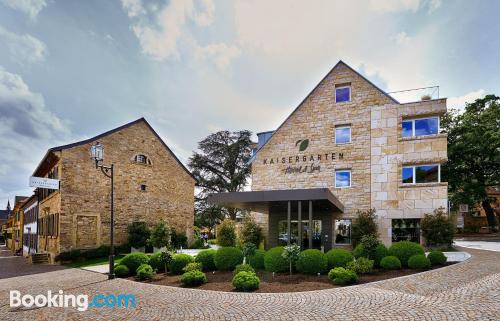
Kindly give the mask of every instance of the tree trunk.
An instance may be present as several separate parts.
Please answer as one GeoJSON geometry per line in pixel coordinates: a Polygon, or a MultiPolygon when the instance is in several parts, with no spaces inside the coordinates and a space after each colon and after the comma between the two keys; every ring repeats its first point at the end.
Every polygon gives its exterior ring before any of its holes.
{"type": "Polygon", "coordinates": [[[490,202],[489,200],[486,200],[482,201],[482,206],[485,211],[489,227],[495,230],[497,226],[497,223],[494,210],[491,206],[490,202]]]}
{"type": "Polygon", "coordinates": [[[231,208],[229,209],[228,210],[229,216],[231,220],[235,221],[236,219],[237,209],[231,208]]]}

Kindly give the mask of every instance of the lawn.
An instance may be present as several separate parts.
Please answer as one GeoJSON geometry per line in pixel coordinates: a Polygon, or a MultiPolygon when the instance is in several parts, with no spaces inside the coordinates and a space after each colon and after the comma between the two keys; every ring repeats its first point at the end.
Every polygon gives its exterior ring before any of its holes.
{"type": "MultiPolygon", "coordinates": [[[[65,264],[64,265],[68,267],[75,268],[79,268],[91,266],[101,265],[106,264],[110,261],[108,257],[103,257],[101,258],[90,259],[79,261],[77,261],[65,264]]],[[[119,264],[125,255],[121,254],[115,256],[115,261],[114,259],[115,264],[119,264]]]]}

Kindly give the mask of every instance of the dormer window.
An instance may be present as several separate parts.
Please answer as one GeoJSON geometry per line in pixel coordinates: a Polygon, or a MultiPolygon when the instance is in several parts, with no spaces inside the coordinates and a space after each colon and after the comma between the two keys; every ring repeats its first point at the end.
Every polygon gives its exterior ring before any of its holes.
{"type": "Polygon", "coordinates": [[[146,155],[142,154],[137,154],[134,158],[134,162],[141,164],[147,165],[151,165],[151,161],[146,155]]]}
{"type": "Polygon", "coordinates": [[[336,103],[347,102],[351,101],[351,85],[349,84],[343,84],[341,85],[336,85],[335,90],[335,99],[336,103]]]}

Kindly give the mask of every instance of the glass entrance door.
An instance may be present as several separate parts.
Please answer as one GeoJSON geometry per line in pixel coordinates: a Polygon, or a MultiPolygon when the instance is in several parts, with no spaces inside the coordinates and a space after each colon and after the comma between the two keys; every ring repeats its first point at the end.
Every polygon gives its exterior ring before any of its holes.
{"type": "MultiPolygon", "coordinates": [[[[322,244],[322,220],[312,220],[312,248],[320,249],[322,244]]],[[[278,237],[278,245],[282,246],[286,246],[288,244],[287,225],[287,220],[281,220],[278,225],[279,230],[278,237]]],[[[302,248],[306,249],[309,248],[309,220],[302,220],[302,248]]],[[[297,220],[291,220],[291,229],[290,244],[298,244],[298,231],[299,225],[297,220]]]]}

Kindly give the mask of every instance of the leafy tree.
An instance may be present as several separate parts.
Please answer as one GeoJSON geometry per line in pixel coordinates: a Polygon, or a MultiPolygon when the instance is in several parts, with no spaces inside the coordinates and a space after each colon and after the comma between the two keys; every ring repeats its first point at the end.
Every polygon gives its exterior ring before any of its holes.
{"type": "Polygon", "coordinates": [[[257,249],[256,245],[253,243],[245,243],[242,248],[243,258],[243,264],[246,264],[247,257],[254,255],[257,249]]]}
{"type": "Polygon", "coordinates": [[[372,209],[364,211],[357,211],[357,216],[354,220],[352,226],[352,241],[354,248],[360,242],[363,236],[368,235],[372,235],[376,239],[378,238],[377,225],[375,221],[375,209],[372,209]]]}
{"type": "Polygon", "coordinates": [[[456,228],[454,223],[451,218],[447,216],[443,207],[435,210],[433,214],[425,214],[425,215],[421,222],[421,228],[422,234],[426,241],[426,246],[438,246],[443,245],[451,247],[455,233],[456,228]]]}
{"type": "MultiPolygon", "coordinates": [[[[196,197],[196,202],[202,204],[195,207],[205,213],[210,206],[206,203],[207,196],[211,193],[242,191],[246,184],[250,174],[250,167],[248,163],[251,157],[251,132],[246,130],[233,132],[227,131],[221,131],[211,134],[199,143],[199,152],[195,152],[189,160],[188,165],[197,180],[200,191],[196,197]]],[[[232,220],[236,220],[237,209],[212,207],[208,212],[213,214],[214,211],[219,211],[225,215],[229,216],[232,220]]],[[[220,218],[219,214],[214,217],[220,218]]]]}
{"type": "Polygon", "coordinates": [[[162,219],[153,227],[151,234],[150,240],[152,245],[155,247],[159,248],[166,247],[170,247],[170,236],[171,234],[170,229],[167,223],[162,219]]]}
{"type": "Polygon", "coordinates": [[[220,224],[220,222],[224,220],[225,216],[224,210],[218,206],[214,206],[209,204],[201,199],[197,199],[195,205],[195,226],[201,227],[205,227],[209,228],[212,234],[214,234],[216,225],[220,224]]]}
{"type": "Polygon", "coordinates": [[[150,230],[145,222],[135,221],[128,225],[127,229],[128,235],[128,242],[132,247],[137,248],[144,247],[147,243],[150,236],[150,230]]]}
{"type": "Polygon", "coordinates": [[[240,231],[240,235],[241,243],[245,244],[246,243],[253,243],[257,247],[259,246],[263,238],[262,233],[262,229],[256,222],[254,217],[250,215],[246,215],[243,220],[240,231]]]}
{"type": "Polygon", "coordinates": [[[217,243],[219,246],[226,247],[234,247],[236,243],[236,233],[235,229],[236,229],[234,220],[226,219],[219,225],[217,232],[217,243]]]}
{"type": "Polygon", "coordinates": [[[164,266],[165,271],[165,275],[167,274],[167,270],[168,264],[170,264],[173,258],[173,253],[169,251],[164,251],[160,253],[160,264],[163,264],[164,266]]]}
{"type": "Polygon", "coordinates": [[[286,246],[283,248],[282,257],[288,261],[289,263],[289,271],[290,275],[292,275],[292,271],[293,263],[297,261],[299,258],[300,252],[301,254],[300,248],[301,247],[296,244],[293,244],[286,246]]]}
{"type": "Polygon", "coordinates": [[[491,228],[496,229],[497,223],[494,210],[491,205],[492,200],[487,195],[487,188],[500,186],[500,97],[493,95],[488,95],[483,98],[467,104],[463,113],[453,110],[448,113],[442,118],[441,125],[448,136],[448,160],[443,167],[443,172],[447,177],[449,190],[452,202],[456,207],[460,204],[468,204],[472,207],[479,203],[486,213],[488,224],[491,228]]]}

